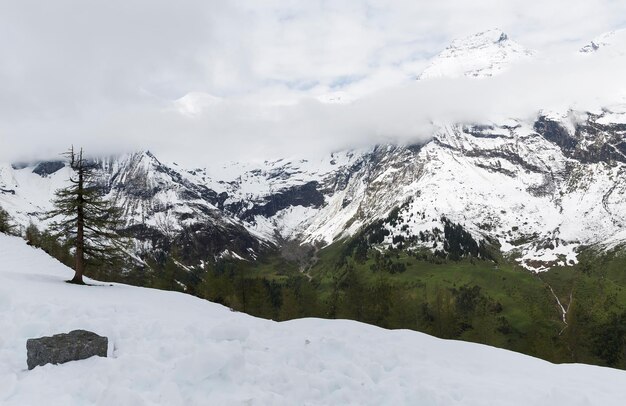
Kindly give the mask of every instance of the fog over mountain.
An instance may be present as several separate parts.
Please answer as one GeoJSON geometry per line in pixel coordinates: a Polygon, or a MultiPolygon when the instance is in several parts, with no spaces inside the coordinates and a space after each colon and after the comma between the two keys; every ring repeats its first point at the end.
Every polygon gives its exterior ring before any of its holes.
{"type": "Polygon", "coordinates": [[[88,6],[74,0],[37,5],[27,1],[0,6],[0,47],[4,52],[0,68],[0,160],[9,161],[51,158],[73,143],[101,154],[148,148],[168,160],[186,160],[191,165],[212,161],[255,160],[304,153],[311,154],[384,142],[420,142],[431,138],[436,123],[452,121],[468,122],[537,116],[538,109],[592,110],[619,102],[624,90],[620,79],[626,65],[623,52],[577,53],[596,36],[623,27],[626,5],[609,1],[570,2],[556,1],[534,6],[518,0],[503,5],[494,1],[472,2],[471,7],[460,1],[429,3],[398,2],[392,6],[379,1],[286,3],[273,2],[256,5],[246,2],[187,2],[173,10],[166,2],[104,3],[88,6]],[[532,53],[492,79],[448,78],[414,80],[453,39],[462,38],[498,26],[509,38],[532,53]]]}
{"type": "Polygon", "coordinates": [[[475,1],[290,0],[54,1],[0,2],[0,331],[0,404],[44,404],[305,404],[622,405],[626,395],[626,17],[626,2],[613,0],[475,1]],[[79,341],[56,334],[76,330],[98,348],[88,355],[79,341]]]}

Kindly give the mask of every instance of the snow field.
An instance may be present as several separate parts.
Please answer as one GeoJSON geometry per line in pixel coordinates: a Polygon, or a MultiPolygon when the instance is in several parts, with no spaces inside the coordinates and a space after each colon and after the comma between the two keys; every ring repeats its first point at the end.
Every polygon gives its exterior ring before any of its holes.
{"type": "Polygon", "coordinates": [[[623,405],[626,398],[626,372],[584,365],[557,365],[511,352],[475,344],[442,340],[407,330],[390,331],[355,322],[305,319],[281,323],[254,318],[184,294],[95,282],[99,286],[83,287],[63,283],[71,274],[71,270],[17,238],[0,236],[0,404],[5,405],[218,405],[318,405],[341,404],[370,405],[623,405]],[[77,329],[84,328],[109,337],[109,357],[40,367],[27,372],[25,341],[29,338],[77,329]]]}

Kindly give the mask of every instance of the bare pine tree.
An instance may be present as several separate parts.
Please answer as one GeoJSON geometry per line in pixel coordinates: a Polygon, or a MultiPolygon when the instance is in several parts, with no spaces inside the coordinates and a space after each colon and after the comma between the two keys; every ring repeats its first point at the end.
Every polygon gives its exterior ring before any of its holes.
{"type": "Polygon", "coordinates": [[[102,198],[100,190],[94,183],[94,164],[84,158],[82,149],[76,154],[73,147],[65,154],[74,173],[70,178],[70,185],[55,192],[54,209],[47,213],[46,218],[55,220],[50,224],[50,231],[58,238],[65,240],[73,247],[75,262],[75,274],[70,283],[83,284],[83,276],[88,262],[106,263],[111,264],[120,259],[123,253],[120,235],[116,232],[120,227],[121,211],[102,198]]]}

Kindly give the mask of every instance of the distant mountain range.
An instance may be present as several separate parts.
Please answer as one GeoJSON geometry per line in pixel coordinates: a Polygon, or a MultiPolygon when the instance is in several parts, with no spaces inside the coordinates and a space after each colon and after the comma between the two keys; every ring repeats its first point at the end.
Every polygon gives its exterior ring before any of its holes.
{"type": "MultiPolygon", "coordinates": [[[[253,259],[266,251],[277,250],[290,244],[319,248],[354,235],[375,224],[382,236],[377,245],[382,248],[397,247],[445,252],[451,249],[445,226],[453,225],[467,234],[459,249],[462,255],[483,255],[471,247],[483,245],[499,250],[530,270],[541,271],[557,264],[574,264],[580,246],[594,246],[604,249],[626,243],[626,105],[607,106],[599,111],[543,111],[533,120],[510,119],[497,122],[471,123],[439,123],[430,141],[419,145],[379,145],[357,150],[340,151],[319,159],[282,159],[258,164],[236,163],[225,167],[185,168],[173,163],[164,163],[148,151],[98,159],[98,181],[105,195],[124,209],[127,230],[135,239],[137,252],[146,255],[157,250],[168,251],[173,246],[183,247],[182,258],[189,266],[220,257],[253,259]]],[[[517,62],[534,58],[537,52],[523,48],[500,30],[490,30],[452,43],[419,75],[418,80],[464,76],[479,79],[501,73],[517,62]]],[[[67,182],[69,170],[61,161],[0,164],[0,205],[23,227],[31,221],[38,223],[37,215],[50,208],[52,193],[67,182]]],[[[581,59],[597,52],[626,52],[624,32],[618,31],[598,38],[580,50],[581,59]]]]}

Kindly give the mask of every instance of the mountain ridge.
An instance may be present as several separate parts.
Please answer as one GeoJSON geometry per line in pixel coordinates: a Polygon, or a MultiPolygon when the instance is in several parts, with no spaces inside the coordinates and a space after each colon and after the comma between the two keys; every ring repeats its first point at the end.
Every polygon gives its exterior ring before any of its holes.
{"type": "MultiPolygon", "coordinates": [[[[376,222],[384,238],[377,243],[384,248],[426,249],[445,253],[447,243],[444,229],[455,223],[478,244],[489,244],[534,272],[576,263],[578,249],[589,245],[610,247],[621,244],[626,220],[626,107],[615,106],[591,112],[571,110],[555,112],[541,110],[535,119],[510,119],[499,122],[465,123],[438,123],[429,142],[413,145],[378,145],[356,150],[339,151],[317,159],[279,159],[256,164],[236,163],[223,167],[185,168],[175,163],[163,163],[147,150],[109,158],[98,157],[98,182],[105,196],[124,209],[127,230],[136,238],[136,250],[146,253],[155,249],[167,251],[174,245],[184,246],[192,252],[186,259],[191,265],[226,256],[251,259],[291,242],[318,248],[352,236],[376,222]]],[[[63,185],[69,170],[56,161],[0,166],[0,204],[24,227],[48,207],[53,190],[63,185]]],[[[503,31],[495,29],[455,41],[430,66],[445,60],[451,70],[441,69],[422,78],[461,75],[480,78],[498,74],[520,59],[535,55],[511,40],[503,31]]]]}
{"type": "MultiPolygon", "coordinates": [[[[443,251],[444,242],[436,233],[444,228],[444,218],[462,226],[478,241],[494,241],[504,253],[521,253],[522,264],[533,270],[541,270],[552,264],[576,263],[576,249],[581,246],[605,244],[626,227],[626,143],[622,140],[626,129],[622,124],[598,124],[606,115],[591,115],[571,133],[565,124],[543,115],[533,124],[519,122],[515,125],[455,125],[444,127],[427,144],[411,146],[381,145],[366,151],[335,153],[315,164],[304,160],[271,162],[244,172],[233,181],[209,178],[206,169],[184,169],[164,164],[148,151],[100,161],[99,183],[107,197],[124,209],[127,228],[139,233],[155,232],[163,236],[163,241],[152,240],[158,247],[167,246],[166,239],[193,228],[195,234],[207,233],[204,243],[214,245],[208,239],[223,241],[211,252],[216,257],[228,250],[243,258],[254,258],[261,250],[292,240],[305,244],[322,246],[352,235],[373,222],[385,219],[393,209],[398,209],[402,221],[385,225],[388,235],[382,243],[391,247],[394,239],[416,240],[413,246],[443,251]],[[521,246],[514,241],[529,239],[533,242],[521,246]],[[233,250],[227,240],[238,241],[233,250]],[[332,170],[311,169],[316,165],[332,170]],[[499,203],[488,201],[497,196],[499,203]]],[[[29,189],[22,193],[19,186],[10,190],[10,179],[19,179],[25,183],[48,184],[44,189],[50,194],[68,175],[63,167],[50,174],[37,174],[40,163],[8,171],[6,164],[0,172],[0,202],[24,226],[35,212],[46,211],[45,203],[51,196],[38,196],[39,205],[26,202],[33,192],[29,189]]]]}
{"type": "Polygon", "coordinates": [[[477,78],[484,78],[499,74],[504,71],[510,66],[522,60],[532,58],[537,52],[527,49],[511,39],[504,31],[495,28],[454,40],[449,46],[435,57],[422,73],[418,76],[418,80],[423,80],[443,77],[452,78],[462,77],[477,78]]]}

